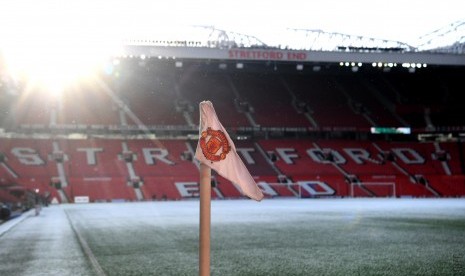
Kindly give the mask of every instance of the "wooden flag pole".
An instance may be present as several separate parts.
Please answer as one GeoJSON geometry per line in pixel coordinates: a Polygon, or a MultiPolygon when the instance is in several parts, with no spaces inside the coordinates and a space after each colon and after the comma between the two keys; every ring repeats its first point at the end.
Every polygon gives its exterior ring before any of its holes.
{"type": "Polygon", "coordinates": [[[211,168],[207,166],[200,162],[200,213],[199,248],[199,276],[210,276],[210,237],[211,215],[211,168]]]}

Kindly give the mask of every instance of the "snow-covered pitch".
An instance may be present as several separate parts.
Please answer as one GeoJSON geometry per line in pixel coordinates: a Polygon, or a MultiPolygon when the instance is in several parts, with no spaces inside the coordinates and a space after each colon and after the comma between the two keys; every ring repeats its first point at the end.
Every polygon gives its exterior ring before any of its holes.
{"type": "MultiPolygon", "coordinates": [[[[249,200],[224,200],[212,202],[212,275],[465,275],[465,199],[269,199],[259,203],[249,200]]],[[[29,213],[14,226],[0,225],[0,275],[198,275],[198,237],[199,201],[193,201],[57,205],[43,208],[39,217],[29,213]]]]}

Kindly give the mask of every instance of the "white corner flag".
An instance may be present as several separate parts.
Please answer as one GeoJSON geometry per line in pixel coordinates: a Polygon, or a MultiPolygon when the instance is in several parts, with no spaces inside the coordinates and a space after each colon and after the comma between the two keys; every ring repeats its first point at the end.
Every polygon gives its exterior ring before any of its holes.
{"type": "Polygon", "coordinates": [[[204,101],[199,104],[200,114],[199,140],[195,154],[195,158],[205,165],[213,169],[219,174],[239,186],[245,195],[257,201],[262,200],[264,196],[237,153],[233,142],[219,120],[215,112],[213,105],[210,101],[204,101]]]}

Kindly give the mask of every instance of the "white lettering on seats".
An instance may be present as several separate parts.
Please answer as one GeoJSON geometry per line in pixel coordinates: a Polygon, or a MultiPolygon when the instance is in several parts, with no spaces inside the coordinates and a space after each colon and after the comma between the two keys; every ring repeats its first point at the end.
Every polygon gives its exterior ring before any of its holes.
{"type": "Polygon", "coordinates": [[[344,148],[343,150],[345,151],[347,155],[353,159],[355,163],[360,164],[364,164],[365,162],[363,161],[367,161],[372,163],[379,164],[379,161],[372,158],[371,158],[370,154],[367,150],[360,148],[344,148]]]}
{"type": "Polygon", "coordinates": [[[334,189],[333,189],[325,183],[320,181],[299,181],[297,182],[301,187],[301,188],[308,192],[310,195],[315,196],[320,196],[324,195],[328,196],[336,194],[335,193],[334,189]]]}
{"type": "Polygon", "coordinates": [[[196,182],[175,182],[175,185],[177,189],[182,197],[194,197],[199,196],[199,184],[196,182]]]}
{"type": "Polygon", "coordinates": [[[143,153],[146,164],[150,165],[154,165],[156,163],[155,160],[158,160],[166,164],[170,165],[174,165],[175,163],[167,158],[168,154],[169,154],[167,150],[166,149],[158,148],[143,148],[143,153]]]}
{"type": "Polygon", "coordinates": [[[412,149],[408,148],[393,148],[392,150],[396,155],[399,158],[406,164],[423,164],[425,163],[425,159],[416,151],[412,149]]]}
{"type": "Polygon", "coordinates": [[[291,148],[276,148],[276,151],[284,162],[287,164],[294,164],[294,161],[293,163],[292,158],[298,158],[299,156],[295,153],[295,149],[291,148]]]}
{"type": "Polygon", "coordinates": [[[95,165],[97,164],[96,153],[99,152],[103,152],[103,148],[78,148],[77,151],[86,153],[86,158],[88,166],[89,165],[95,165]]]}
{"type": "Polygon", "coordinates": [[[318,163],[322,163],[327,164],[333,162],[337,164],[344,164],[346,163],[346,159],[338,152],[334,150],[328,148],[320,149],[315,148],[311,148],[306,151],[309,157],[314,161],[318,163]],[[332,161],[328,159],[326,155],[330,153],[332,161]]]}
{"type": "Polygon", "coordinates": [[[17,157],[20,163],[26,165],[42,165],[46,163],[40,157],[36,150],[31,148],[16,148],[16,147],[11,149],[12,154],[17,157]]]}

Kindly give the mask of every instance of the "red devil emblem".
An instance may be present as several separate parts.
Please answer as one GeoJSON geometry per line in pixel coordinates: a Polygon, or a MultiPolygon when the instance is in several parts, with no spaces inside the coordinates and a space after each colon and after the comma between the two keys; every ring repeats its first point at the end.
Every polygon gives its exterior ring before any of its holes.
{"type": "Polygon", "coordinates": [[[220,130],[212,130],[209,126],[206,131],[201,132],[200,142],[200,146],[205,157],[207,159],[213,162],[220,161],[225,159],[227,154],[230,152],[231,148],[227,139],[224,133],[220,130]],[[218,155],[217,153],[221,148],[221,151],[218,155]]]}

